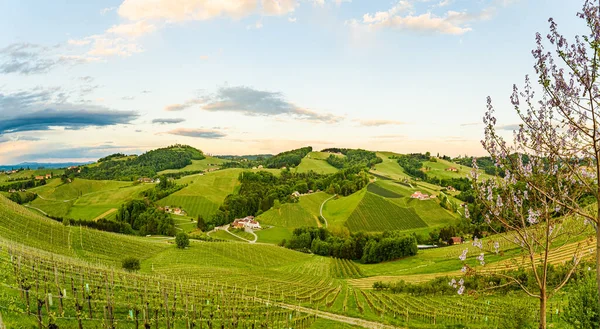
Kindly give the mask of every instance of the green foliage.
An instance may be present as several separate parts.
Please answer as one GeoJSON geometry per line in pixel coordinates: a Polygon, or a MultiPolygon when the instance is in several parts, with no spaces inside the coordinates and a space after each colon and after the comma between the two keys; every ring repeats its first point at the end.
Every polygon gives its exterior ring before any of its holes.
{"type": "Polygon", "coordinates": [[[115,159],[127,157],[128,156],[122,153],[114,153],[116,154],[112,154],[105,157],[101,158],[97,161],[98,163],[107,161],[115,159]]]}
{"type": "Polygon", "coordinates": [[[363,251],[363,255],[361,259],[362,262],[371,264],[400,258],[408,256],[413,256],[417,254],[417,240],[412,236],[389,236],[389,234],[385,234],[379,239],[370,239],[366,244],[363,251]]]}
{"type": "Polygon", "coordinates": [[[132,200],[122,205],[118,211],[116,217],[117,221],[128,223],[132,228],[140,233],[140,235],[155,234],[168,235],[172,236],[175,232],[175,227],[173,219],[166,213],[157,209],[154,205],[141,200],[132,200]]]}
{"type": "Polygon", "coordinates": [[[265,160],[264,161],[264,166],[268,168],[294,167],[299,165],[304,157],[309,153],[313,151],[311,146],[302,148],[284,152],[278,154],[265,160]]]}
{"type": "Polygon", "coordinates": [[[378,157],[375,152],[359,149],[330,148],[328,149],[322,150],[322,152],[336,153],[340,153],[345,155],[345,157],[340,157],[332,154],[327,158],[327,162],[334,167],[341,169],[346,168],[357,166],[370,168],[377,164],[382,162],[382,159],[378,157]]]}
{"type": "Polygon", "coordinates": [[[168,178],[164,174],[159,178],[159,182],[153,189],[145,190],[140,194],[145,197],[152,201],[156,201],[164,198],[186,187],[188,185],[177,185],[173,180],[168,178]]]}
{"type": "Polygon", "coordinates": [[[510,311],[510,314],[506,314],[506,316],[501,317],[498,326],[499,329],[531,329],[535,328],[533,315],[531,308],[525,305],[515,304],[510,311]]]}
{"type": "Polygon", "coordinates": [[[40,180],[30,179],[31,180],[12,182],[14,183],[0,185],[0,191],[4,191],[6,192],[12,190],[17,190],[33,188],[41,186],[46,185],[46,180],[44,179],[40,180]]]}
{"type": "Polygon", "coordinates": [[[412,236],[407,236],[395,231],[390,231],[379,234],[365,234],[361,232],[347,236],[336,236],[324,228],[306,227],[295,229],[292,237],[284,243],[286,248],[302,251],[309,251],[316,254],[324,256],[330,256],[345,259],[360,260],[364,263],[377,263],[389,260],[397,259],[403,257],[416,255],[417,251],[416,239],[412,236]]]}
{"type": "Polygon", "coordinates": [[[154,177],[160,171],[168,169],[179,169],[191,164],[193,160],[203,160],[205,157],[201,151],[186,145],[181,145],[177,144],[169,147],[149,151],[137,157],[125,160],[119,160],[111,159],[101,162],[96,166],[89,166],[83,167],[78,175],[83,178],[94,179],[129,180],[134,180],[143,177],[154,177]]]}
{"type": "Polygon", "coordinates": [[[8,198],[9,199],[14,202],[19,204],[23,204],[28,203],[36,199],[37,198],[37,194],[36,193],[28,192],[22,193],[24,192],[14,192],[9,195],[8,198]]]}
{"type": "Polygon", "coordinates": [[[197,219],[197,228],[204,232],[206,231],[208,227],[202,215],[199,215],[197,219]]]}
{"type": "Polygon", "coordinates": [[[138,271],[141,268],[139,259],[134,257],[128,257],[122,260],[122,268],[130,272],[138,271]]]}
{"type": "Polygon", "coordinates": [[[600,310],[597,302],[598,298],[597,282],[593,271],[589,271],[580,278],[575,286],[570,289],[569,294],[568,303],[563,312],[564,321],[574,328],[580,329],[589,328],[598,328],[600,324],[600,310]]]}
{"type": "Polygon", "coordinates": [[[190,242],[189,243],[189,238],[187,234],[183,232],[178,232],[180,233],[177,233],[175,240],[177,248],[183,249],[189,246],[190,242]]]}

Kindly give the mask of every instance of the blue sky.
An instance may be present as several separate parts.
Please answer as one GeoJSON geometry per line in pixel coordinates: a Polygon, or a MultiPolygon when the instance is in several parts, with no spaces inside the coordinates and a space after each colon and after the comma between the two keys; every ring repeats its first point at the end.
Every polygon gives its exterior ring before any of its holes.
{"type": "Polygon", "coordinates": [[[0,164],[27,161],[88,161],[116,152],[136,153],[176,143],[190,144],[212,154],[275,153],[309,144],[318,149],[329,147],[355,147],[402,152],[484,155],[479,142],[483,134],[482,119],[488,94],[494,98],[501,123],[509,127],[518,122],[508,100],[514,83],[520,84],[532,70],[535,31],[547,34],[549,17],[554,17],[566,36],[585,33],[585,24],[574,16],[583,3],[579,1],[549,0],[543,2],[530,0],[352,0],[124,0],[118,1],[1,1],[0,40],[0,164]]]}

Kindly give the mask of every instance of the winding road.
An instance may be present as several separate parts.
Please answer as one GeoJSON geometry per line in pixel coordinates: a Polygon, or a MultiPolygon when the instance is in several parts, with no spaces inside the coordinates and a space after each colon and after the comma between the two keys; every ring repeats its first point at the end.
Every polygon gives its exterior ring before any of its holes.
{"type": "Polygon", "coordinates": [[[320,213],[321,219],[322,217],[325,222],[325,228],[329,227],[328,226],[328,223],[326,218],[323,215],[323,208],[326,202],[332,199],[338,195],[336,194],[333,195],[333,196],[323,201],[323,202],[320,207],[320,213]]]}
{"type": "Polygon", "coordinates": [[[254,238],[253,240],[249,240],[239,236],[233,233],[228,230],[230,225],[228,224],[229,225],[225,225],[218,228],[216,228],[212,231],[206,234],[209,235],[211,235],[209,233],[211,233],[217,230],[222,230],[228,233],[237,238],[247,242],[250,243],[256,243],[258,236],[251,230],[246,230],[246,232],[251,234],[255,237],[254,238]]]}

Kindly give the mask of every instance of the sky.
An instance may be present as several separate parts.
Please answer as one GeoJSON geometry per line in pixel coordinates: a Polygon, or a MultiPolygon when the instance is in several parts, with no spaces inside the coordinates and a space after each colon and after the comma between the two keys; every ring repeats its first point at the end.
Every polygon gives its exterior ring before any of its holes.
{"type": "Polygon", "coordinates": [[[492,96],[501,127],[508,135],[519,120],[509,102],[513,84],[522,85],[526,74],[534,74],[531,51],[535,46],[535,32],[548,33],[548,18],[553,17],[566,37],[585,33],[585,23],[576,17],[584,1],[546,0],[205,0],[25,1],[9,0],[0,2],[0,134],[0,163],[88,161],[113,153],[136,154],[177,143],[192,145],[209,154],[256,154],[275,153],[309,145],[316,149],[339,147],[401,152],[428,152],[449,155],[486,155],[481,145],[486,96],[492,96]]]}

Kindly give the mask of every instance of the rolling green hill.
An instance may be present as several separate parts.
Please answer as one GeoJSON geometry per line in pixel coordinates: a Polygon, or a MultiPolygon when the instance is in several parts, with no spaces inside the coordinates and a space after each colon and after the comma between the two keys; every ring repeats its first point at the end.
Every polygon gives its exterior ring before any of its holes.
{"type": "Polygon", "coordinates": [[[282,239],[289,238],[293,229],[298,227],[307,226],[322,226],[318,219],[320,207],[323,202],[331,196],[323,192],[300,196],[298,203],[288,203],[280,205],[279,207],[273,208],[257,217],[262,227],[273,226],[256,232],[259,237],[259,242],[279,243],[282,239]]]}
{"type": "Polygon", "coordinates": [[[188,186],[158,201],[158,205],[181,207],[191,216],[195,218],[201,214],[207,220],[219,208],[226,196],[234,192],[237,186],[239,186],[238,176],[244,170],[240,169],[225,169],[203,174],[198,174],[184,177],[175,181],[179,184],[187,184],[188,186]]]}
{"type": "Polygon", "coordinates": [[[330,153],[318,152],[311,152],[302,159],[300,164],[296,167],[296,171],[300,173],[312,171],[317,173],[324,174],[336,173],[339,170],[326,162],[326,155],[330,153]]]}
{"type": "Polygon", "coordinates": [[[31,202],[30,206],[41,210],[53,216],[77,219],[85,219],[90,220],[98,217],[112,209],[117,209],[121,204],[138,197],[140,191],[154,187],[150,184],[144,184],[136,185],[130,182],[124,182],[100,180],[89,180],[76,178],[72,183],[64,183],[59,179],[52,179],[45,185],[30,190],[38,194],[38,198],[31,202]]]}
{"type": "Polygon", "coordinates": [[[179,169],[169,169],[158,172],[159,175],[181,172],[197,171],[210,169],[219,168],[218,166],[228,161],[218,158],[208,156],[204,159],[200,160],[191,160],[191,164],[179,169]]]}
{"type": "Polygon", "coordinates": [[[362,231],[376,231],[378,232],[392,230],[408,230],[426,227],[427,225],[412,208],[401,207],[397,204],[390,201],[373,193],[367,192],[361,201],[357,206],[349,217],[346,222],[347,227],[353,232],[362,231]]]}

